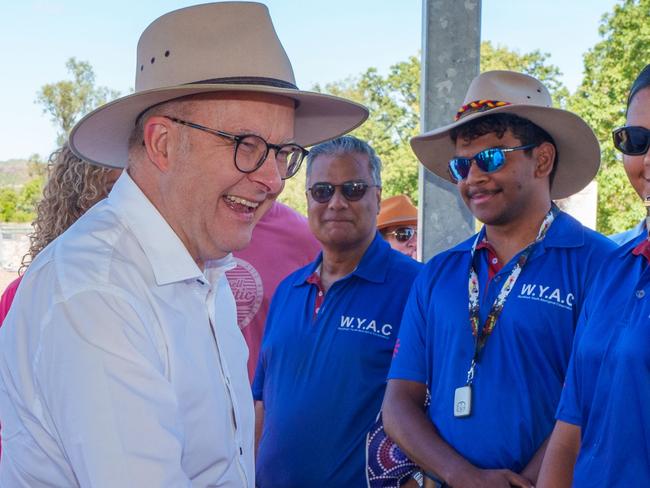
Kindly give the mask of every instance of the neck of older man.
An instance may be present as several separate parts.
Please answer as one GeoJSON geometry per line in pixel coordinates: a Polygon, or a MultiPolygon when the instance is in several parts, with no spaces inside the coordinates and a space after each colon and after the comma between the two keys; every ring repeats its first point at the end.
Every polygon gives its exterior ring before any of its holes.
{"type": "Polygon", "coordinates": [[[353,272],[357,267],[374,238],[374,234],[370,234],[363,242],[350,246],[337,246],[323,245],[323,256],[320,275],[322,287],[326,293],[332,284],[353,272]]]}

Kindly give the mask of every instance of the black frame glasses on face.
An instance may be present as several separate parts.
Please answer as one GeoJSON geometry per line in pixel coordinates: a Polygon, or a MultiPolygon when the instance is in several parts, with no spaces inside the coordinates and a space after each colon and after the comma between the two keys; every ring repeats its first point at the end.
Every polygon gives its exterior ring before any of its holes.
{"type": "Polygon", "coordinates": [[[502,168],[506,161],[506,153],[514,151],[531,149],[539,145],[537,144],[529,144],[521,146],[501,148],[497,147],[484,149],[470,158],[457,157],[450,160],[448,164],[449,173],[454,181],[460,182],[468,177],[472,162],[475,162],[479,169],[487,173],[492,173],[497,171],[502,168]]]}
{"type": "Polygon", "coordinates": [[[636,126],[625,126],[616,129],[612,132],[614,147],[624,154],[633,156],[646,154],[650,146],[650,130],[644,127],[636,126]]]}
{"type": "Polygon", "coordinates": [[[334,195],[337,188],[340,188],[341,193],[345,199],[352,202],[361,200],[367,192],[368,188],[372,187],[381,188],[380,185],[371,185],[363,181],[347,181],[338,185],[327,182],[317,182],[307,189],[307,192],[313,200],[319,203],[328,203],[334,195]]]}
{"type": "Polygon", "coordinates": [[[402,243],[407,242],[411,239],[417,234],[417,229],[411,226],[403,226],[397,228],[394,230],[385,234],[386,236],[390,236],[390,235],[394,236],[397,241],[402,243]]]}
{"type": "Polygon", "coordinates": [[[306,149],[296,144],[291,143],[278,145],[269,143],[263,138],[254,134],[233,134],[223,131],[210,128],[170,116],[164,116],[168,119],[176,123],[208,133],[212,135],[228,139],[234,142],[235,146],[234,153],[234,165],[242,173],[252,173],[260,168],[266,160],[270,149],[274,150],[277,167],[282,180],[289,179],[297,173],[303,160],[308,153],[306,149]]]}

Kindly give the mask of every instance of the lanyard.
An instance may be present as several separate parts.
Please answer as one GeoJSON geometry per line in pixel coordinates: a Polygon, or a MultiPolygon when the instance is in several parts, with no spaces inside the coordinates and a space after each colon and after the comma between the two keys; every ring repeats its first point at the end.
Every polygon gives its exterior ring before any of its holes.
{"type": "Polygon", "coordinates": [[[529,257],[536,244],[543,240],[547,232],[559,211],[556,205],[552,204],[551,208],[545,217],[542,223],[536,239],[521,252],[515,265],[505,280],[499,293],[492,306],[481,331],[479,328],[479,289],[478,276],[474,267],[474,257],[480,234],[476,238],[471,249],[471,260],[469,274],[469,308],[470,324],[474,340],[474,354],[467,375],[467,385],[472,385],[476,365],[479,360],[480,353],[494,329],[508,297],[529,257]]]}

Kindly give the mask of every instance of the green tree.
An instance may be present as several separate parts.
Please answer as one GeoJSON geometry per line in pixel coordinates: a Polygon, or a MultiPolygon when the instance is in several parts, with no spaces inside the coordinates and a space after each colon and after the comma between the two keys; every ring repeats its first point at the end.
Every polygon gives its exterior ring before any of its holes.
{"type": "MultiPolygon", "coordinates": [[[[315,90],[345,97],[366,105],[371,112],[368,121],[354,131],[354,135],[370,142],[383,161],[382,181],[384,197],[400,194],[408,194],[417,205],[418,197],[418,162],[409,145],[409,140],[419,133],[420,79],[421,64],[418,57],[412,56],[406,60],[392,65],[386,75],[381,75],[376,68],[370,68],[359,76],[321,86],[314,86],[315,90]]],[[[530,74],[544,81],[559,104],[564,104],[569,92],[560,81],[561,73],[557,67],[547,63],[549,55],[538,51],[522,54],[501,46],[495,47],[488,41],[481,43],[481,67],[483,71],[493,69],[510,69],[530,74]]],[[[279,199],[289,205],[300,210],[305,209],[304,194],[304,179],[297,176],[287,182],[286,189],[279,199]]]]}
{"type": "Polygon", "coordinates": [[[108,88],[95,86],[95,74],[89,62],[85,61],[79,61],[72,57],[66,63],[66,67],[72,78],[44,85],[37,94],[36,103],[43,105],[43,112],[50,115],[52,121],[56,126],[58,131],[57,138],[57,144],[62,145],[67,138],[69,132],[80,117],[103,103],[119,96],[119,92],[108,88]]]}
{"type": "Polygon", "coordinates": [[[602,39],[584,55],[584,75],[582,83],[569,103],[570,108],[582,116],[594,129],[602,147],[602,166],[597,178],[599,186],[597,230],[607,234],[621,231],[634,225],[644,214],[643,205],[627,180],[620,158],[612,144],[611,130],[625,123],[625,104],[628,91],[634,79],[649,60],[645,53],[650,52],[650,0],[624,0],[602,17],[598,33],[602,39]]]}

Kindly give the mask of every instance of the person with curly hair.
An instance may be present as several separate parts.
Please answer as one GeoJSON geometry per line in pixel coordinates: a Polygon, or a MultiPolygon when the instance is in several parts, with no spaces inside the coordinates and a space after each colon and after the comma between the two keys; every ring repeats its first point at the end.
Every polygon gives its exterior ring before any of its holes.
{"type": "Polygon", "coordinates": [[[0,327],[8,313],[23,273],[38,253],[70,226],[93,205],[107,196],[116,180],[121,173],[120,169],[108,168],[90,164],[75,156],[66,143],[51,154],[48,161],[48,178],[43,190],[43,197],[36,207],[36,218],[32,224],[34,230],[30,236],[30,247],[28,253],[23,257],[18,278],[8,285],[0,298],[0,327]]]}

